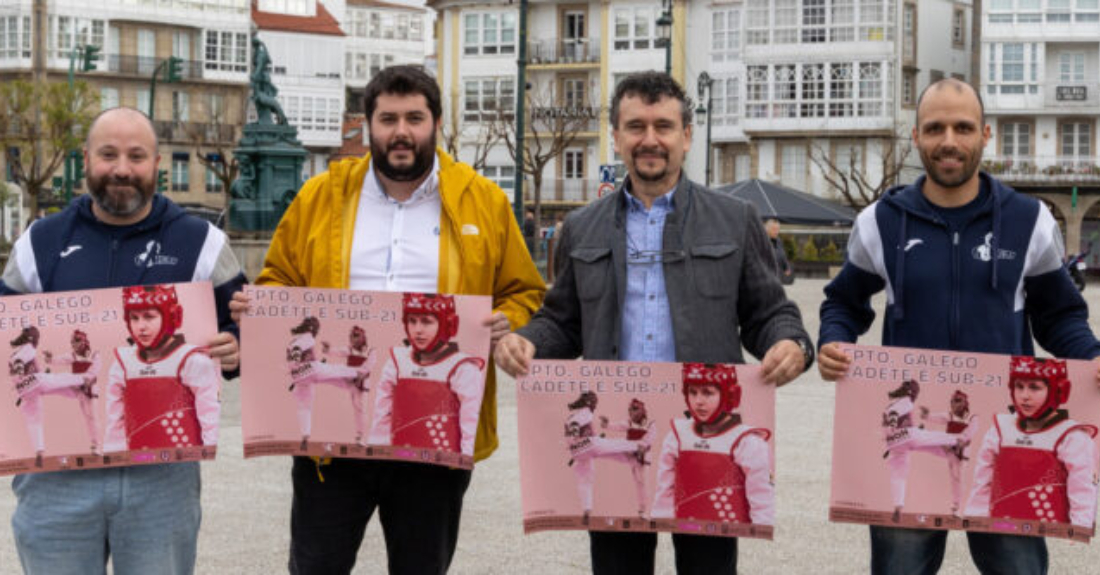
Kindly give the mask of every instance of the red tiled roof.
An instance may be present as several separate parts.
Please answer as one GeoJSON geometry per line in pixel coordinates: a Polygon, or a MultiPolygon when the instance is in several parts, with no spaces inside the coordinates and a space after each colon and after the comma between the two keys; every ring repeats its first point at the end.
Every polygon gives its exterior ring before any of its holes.
{"type": "Polygon", "coordinates": [[[370,148],[365,142],[364,130],[366,130],[364,114],[344,114],[341,136],[341,146],[330,156],[330,161],[351,157],[360,158],[366,155],[370,148]]]}
{"type": "Polygon", "coordinates": [[[316,1],[316,15],[311,17],[272,13],[258,11],[256,0],[253,0],[251,7],[252,20],[260,30],[293,32],[310,34],[344,36],[345,35],[336,19],[331,15],[320,1],[316,1]]]}

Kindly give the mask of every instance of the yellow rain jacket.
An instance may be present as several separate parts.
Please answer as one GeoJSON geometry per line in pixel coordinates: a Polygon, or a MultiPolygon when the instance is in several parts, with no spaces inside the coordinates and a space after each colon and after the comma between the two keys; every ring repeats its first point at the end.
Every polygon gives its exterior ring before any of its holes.
{"type": "MultiPolygon", "coordinates": [[[[470,166],[456,161],[439,148],[439,189],[442,202],[438,282],[438,293],[493,296],[493,311],[504,312],[514,330],[525,325],[542,301],[546,287],[527,250],[507,197],[495,183],[475,173],[470,166]]],[[[370,163],[370,154],[362,158],[353,158],[331,163],[328,171],[307,181],[285,213],[276,230],[256,284],[348,289],[349,264],[359,198],[370,163]]],[[[498,447],[495,372],[490,362],[475,444],[475,461],[487,458],[498,447]]]]}

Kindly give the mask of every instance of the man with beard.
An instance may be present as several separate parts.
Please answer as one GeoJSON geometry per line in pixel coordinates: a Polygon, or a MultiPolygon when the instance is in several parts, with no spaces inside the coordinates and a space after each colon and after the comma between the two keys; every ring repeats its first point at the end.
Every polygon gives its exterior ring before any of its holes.
{"type": "MultiPolygon", "coordinates": [[[[946,78],[927,87],[918,101],[917,122],[911,134],[927,173],[911,185],[893,188],[860,214],[850,236],[847,259],[839,275],[827,285],[821,311],[819,371],[827,381],[843,377],[851,358],[841,351],[839,342],[853,342],[869,329],[875,316],[869,300],[876,291],[888,290],[881,344],[892,346],[1034,356],[1032,337],[1057,358],[1091,359],[1100,356],[1100,344],[1089,329],[1087,306],[1062,265],[1063,249],[1061,232],[1047,207],[977,170],[990,133],[979,94],[968,83],[946,78]]],[[[945,531],[871,526],[871,573],[936,573],[943,560],[947,536],[945,531]]],[[[1036,574],[1047,572],[1048,558],[1044,538],[968,532],[971,556],[981,573],[1036,574]]]]}
{"type": "MultiPolygon", "coordinates": [[[[84,149],[88,194],[77,198],[58,214],[37,221],[16,241],[0,282],[0,294],[66,291],[160,283],[209,281],[213,284],[221,333],[205,344],[228,378],[238,367],[237,329],[227,308],[232,292],[239,290],[246,280],[223,232],[203,220],[185,214],[180,208],[154,190],[159,157],[154,126],[144,114],[128,107],[103,110],[90,127],[84,149]]],[[[116,573],[193,572],[200,515],[200,470],[196,462],[20,475],[12,481],[18,504],[11,524],[22,567],[27,574],[65,574],[104,570],[109,557],[116,573]]]]}
{"type": "MultiPolygon", "coordinates": [[[[540,303],[546,288],[529,255],[506,195],[499,187],[435,146],[442,119],[440,88],[433,78],[415,66],[395,66],[379,72],[365,88],[364,107],[370,135],[370,155],[331,163],[330,170],[307,181],[277,227],[257,284],[493,296],[493,314],[482,322],[490,327],[493,345],[513,327],[524,325],[540,303]]],[[[471,477],[470,471],[410,462],[295,457],[292,473],[294,492],[291,521],[290,573],[351,573],[369,519],[378,508],[386,540],[391,573],[444,573],[450,564],[457,540],[462,500],[471,477]]],[[[474,460],[487,458],[497,446],[494,374],[488,372],[474,446],[474,460]]],[[[241,293],[232,304],[236,314],[247,309],[248,299],[241,293]]]]}
{"type": "MultiPolygon", "coordinates": [[[[532,357],[542,358],[668,362],[743,363],[742,346],[762,361],[763,378],[779,386],[801,374],[812,362],[812,347],[797,306],[786,298],[777,274],[772,249],[755,208],[742,200],[713,192],[687,179],[681,168],[692,137],[692,111],[682,88],[668,74],[645,72],[626,77],[615,90],[610,112],[615,148],[626,164],[628,175],[620,189],[568,215],[556,251],[556,279],[541,309],[527,326],[501,340],[496,357],[499,366],[512,375],[527,374],[532,357]]],[[[590,532],[593,573],[654,573],[657,537],[654,533],[590,532]]],[[[737,542],[735,538],[674,534],[677,569],[683,573],[736,573],[737,542]]]]}

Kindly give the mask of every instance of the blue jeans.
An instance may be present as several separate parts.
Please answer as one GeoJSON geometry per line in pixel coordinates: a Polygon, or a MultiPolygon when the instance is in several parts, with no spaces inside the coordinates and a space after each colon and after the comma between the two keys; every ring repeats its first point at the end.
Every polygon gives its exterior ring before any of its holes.
{"type": "MultiPolygon", "coordinates": [[[[948,531],[898,528],[871,526],[871,574],[876,575],[933,575],[938,572],[943,561],[948,531]]],[[[967,536],[972,559],[979,572],[985,575],[1046,575],[1048,568],[1048,552],[1043,538],[985,533],[968,532],[967,536]]]]}
{"type": "Polygon", "coordinates": [[[201,517],[199,463],[187,463],[45,473],[16,476],[12,482],[18,505],[11,523],[23,571],[29,575],[64,575],[105,574],[108,557],[117,575],[144,574],[186,575],[194,571],[197,535],[201,517]]]}

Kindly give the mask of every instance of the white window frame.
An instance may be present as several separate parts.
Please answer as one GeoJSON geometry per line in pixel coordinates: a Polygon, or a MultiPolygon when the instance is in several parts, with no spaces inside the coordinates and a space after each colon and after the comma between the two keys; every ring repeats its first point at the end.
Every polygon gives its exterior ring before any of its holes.
{"type": "Polygon", "coordinates": [[[729,61],[734,62],[740,60],[741,48],[741,10],[738,6],[726,9],[716,10],[712,13],[711,24],[711,59],[716,62],[729,61]]]}
{"type": "Polygon", "coordinates": [[[503,56],[516,54],[518,40],[516,12],[512,11],[473,11],[463,13],[463,53],[468,56],[503,56]],[[486,40],[491,27],[491,40],[486,40]]]}
{"type": "Polygon", "coordinates": [[[483,77],[467,77],[463,79],[463,116],[465,121],[477,122],[493,118],[502,113],[506,119],[514,116],[515,104],[515,80],[513,76],[483,77]],[[476,106],[471,100],[472,93],[476,99],[476,106]],[[471,92],[470,87],[476,87],[475,91],[471,92]],[[487,104],[496,101],[495,105],[487,104]]]}
{"type": "Polygon", "coordinates": [[[659,8],[654,6],[626,6],[628,7],[614,7],[612,18],[612,50],[617,51],[646,50],[660,48],[657,35],[656,24],[659,8]],[[623,31],[619,25],[623,18],[626,23],[626,35],[623,31]],[[643,24],[645,29],[641,30],[643,24]]]}
{"type": "Polygon", "coordinates": [[[1059,54],[1059,82],[1064,83],[1077,83],[1085,81],[1086,56],[1084,52],[1063,52],[1059,54]]]}

